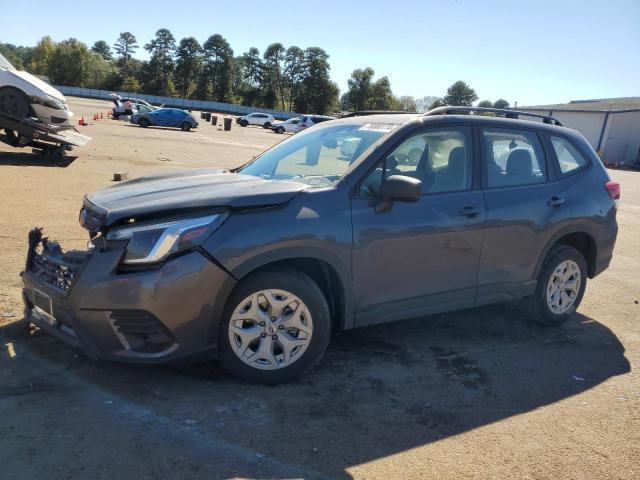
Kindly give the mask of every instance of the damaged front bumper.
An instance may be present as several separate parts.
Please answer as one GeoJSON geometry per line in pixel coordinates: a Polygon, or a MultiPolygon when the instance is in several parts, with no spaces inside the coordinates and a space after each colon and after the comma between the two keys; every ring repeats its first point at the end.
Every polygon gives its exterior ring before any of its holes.
{"type": "Polygon", "coordinates": [[[215,353],[218,326],[226,298],[235,284],[234,278],[195,250],[172,259],[152,269],[129,273],[119,270],[124,248],[106,250],[92,249],[85,251],[63,251],[58,244],[43,237],[41,228],[30,231],[26,269],[22,274],[25,318],[42,329],[83,350],[90,356],[97,359],[146,363],[159,363],[199,353],[215,353]]]}

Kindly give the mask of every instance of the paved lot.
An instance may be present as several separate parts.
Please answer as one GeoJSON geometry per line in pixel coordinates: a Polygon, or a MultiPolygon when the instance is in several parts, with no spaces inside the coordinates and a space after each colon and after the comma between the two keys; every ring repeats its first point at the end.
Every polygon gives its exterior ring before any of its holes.
{"type": "MultiPolygon", "coordinates": [[[[81,130],[95,139],[68,165],[56,166],[0,145],[0,430],[0,477],[15,479],[52,478],[369,478],[640,478],[640,325],[640,173],[612,171],[611,176],[622,184],[623,200],[619,213],[620,233],[612,267],[589,284],[581,313],[561,328],[549,330],[529,324],[518,310],[502,305],[395,323],[336,334],[322,363],[303,382],[279,387],[260,387],[240,383],[226,376],[215,363],[153,367],[98,363],[41,332],[27,332],[21,319],[19,271],[23,268],[27,230],[34,225],[45,225],[50,236],[67,246],[82,246],[87,238],[76,222],[82,194],[110,184],[113,172],[125,170],[134,176],[163,169],[203,166],[235,166],[283,138],[259,127],[222,132],[208,124],[191,133],[165,129],[142,130],[120,122],[102,120],[81,130]]],[[[108,108],[106,102],[71,98],[72,110],[87,117],[108,108]]]]}

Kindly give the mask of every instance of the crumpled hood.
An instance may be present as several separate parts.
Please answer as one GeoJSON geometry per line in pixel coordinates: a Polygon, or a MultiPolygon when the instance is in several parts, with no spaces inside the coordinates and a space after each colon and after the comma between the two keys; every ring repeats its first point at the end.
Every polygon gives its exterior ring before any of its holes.
{"type": "Polygon", "coordinates": [[[89,224],[96,224],[90,230],[98,230],[128,218],[147,218],[196,209],[219,208],[239,209],[252,207],[273,206],[287,202],[308,186],[300,183],[278,180],[270,180],[238,173],[224,173],[218,167],[177,171],[142,177],[111,186],[87,196],[84,203],[85,217],[89,224]]]}
{"type": "Polygon", "coordinates": [[[50,96],[55,98],[61,101],[66,103],[65,97],[56,89],[50,85],[31,74],[27,72],[18,70],[8,70],[9,72],[23,81],[28,83],[50,96]]]}

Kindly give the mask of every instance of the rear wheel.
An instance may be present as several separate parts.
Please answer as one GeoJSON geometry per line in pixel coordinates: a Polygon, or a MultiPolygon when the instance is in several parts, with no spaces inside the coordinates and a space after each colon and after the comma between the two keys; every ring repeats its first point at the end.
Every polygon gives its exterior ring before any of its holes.
{"type": "Polygon", "coordinates": [[[143,128],[146,128],[151,125],[150,124],[149,120],[143,117],[138,120],[138,125],[143,128]]]}
{"type": "Polygon", "coordinates": [[[538,276],[535,294],[525,300],[525,308],[531,315],[533,320],[546,325],[558,325],[564,322],[575,313],[581,302],[585,291],[587,280],[587,264],[581,253],[574,248],[566,245],[555,245],[549,253],[538,276]]]}
{"type": "Polygon", "coordinates": [[[255,273],[241,281],[229,299],[220,328],[218,340],[219,361],[228,372],[241,379],[255,383],[276,384],[291,381],[303,375],[319,361],[328,344],[331,324],[328,304],[322,292],[315,282],[304,273],[292,270],[255,273]]]}
{"type": "Polygon", "coordinates": [[[190,123],[185,121],[181,125],[181,130],[184,131],[189,131],[191,129],[191,125],[190,123]]]}
{"type": "Polygon", "coordinates": [[[17,89],[8,87],[0,89],[0,111],[21,118],[25,118],[29,112],[29,104],[28,99],[24,93],[17,89]]]}

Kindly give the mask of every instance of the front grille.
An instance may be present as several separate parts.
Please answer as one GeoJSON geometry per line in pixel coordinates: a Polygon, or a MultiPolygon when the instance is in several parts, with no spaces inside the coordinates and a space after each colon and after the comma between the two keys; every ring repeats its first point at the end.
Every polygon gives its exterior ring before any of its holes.
{"type": "Polygon", "coordinates": [[[174,338],[170,331],[165,327],[163,323],[152,314],[143,310],[116,310],[111,312],[111,317],[113,328],[120,337],[125,348],[142,353],[154,353],[163,351],[174,345],[174,338]]]}
{"type": "Polygon", "coordinates": [[[29,248],[26,269],[32,276],[48,286],[65,295],[71,290],[90,255],[90,252],[74,250],[63,252],[58,243],[42,236],[42,229],[33,229],[29,235],[29,248]]]}

